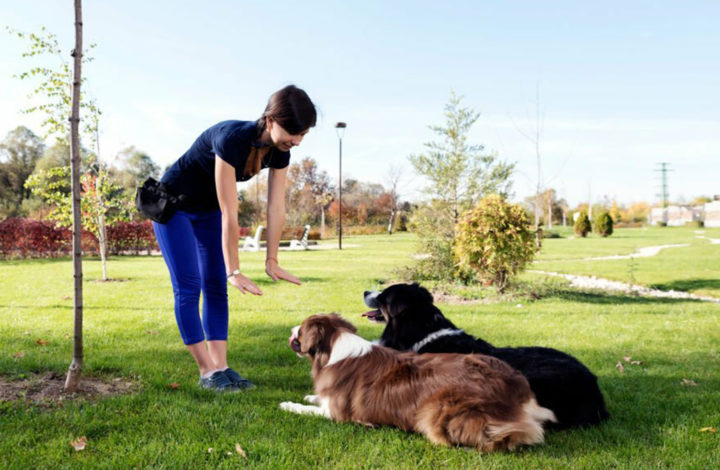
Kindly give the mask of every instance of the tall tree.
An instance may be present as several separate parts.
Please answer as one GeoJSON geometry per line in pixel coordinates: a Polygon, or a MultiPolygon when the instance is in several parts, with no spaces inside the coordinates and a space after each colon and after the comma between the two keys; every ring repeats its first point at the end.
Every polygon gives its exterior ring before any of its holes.
{"type": "Polygon", "coordinates": [[[100,112],[93,99],[81,99],[81,87],[83,80],[81,71],[83,62],[91,59],[83,52],[82,27],[82,0],[74,0],[75,34],[75,46],[71,54],[73,58],[72,69],[66,60],[55,35],[42,28],[39,33],[26,33],[10,30],[19,37],[30,41],[30,47],[22,56],[29,58],[48,55],[59,60],[60,64],[58,68],[50,68],[42,65],[34,67],[18,76],[21,79],[40,80],[32,95],[42,98],[42,104],[28,108],[23,112],[30,113],[39,113],[44,116],[42,126],[47,136],[52,135],[60,142],[70,142],[73,227],[73,265],[75,290],[74,295],[74,328],[73,359],[69,369],[65,387],[68,392],[76,390],[82,373],[83,359],[83,341],[82,328],[83,310],[82,285],[81,230],[82,232],[80,186],[81,149],[80,140],[81,128],[92,144],[97,144],[98,126],[100,112]]]}
{"type": "Polygon", "coordinates": [[[388,234],[392,235],[394,228],[394,223],[398,210],[400,196],[399,191],[400,182],[403,175],[403,167],[398,165],[391,165],[386,175],[387,193],[389,197],[390,212],[388,226],[388,234]]]}
{"type": "Polygon", "coordinates": [[[80,166],[81,162],[79,138],[80,110],[80,94],[82,79],[82,59],[83,55],[82,26],[82,0],[74,0],[75,22],[75,47],[72,52],[73,62],[72,91],[70,127],[71,172],[73,226],[72,224],[73,242],[73,266],[75,286],[74,301],[74,319],[73,358],[69,367],[64,389],[69,392],[76,391],[82,375],[83,359],[83,334],[82,259],[81,232],[82,234],[80,187],[80,166]]]}
{"type": "Polygon", "coordinates": [[[536,231],[536,244],[539,249],[540,243],[540,221],[543,210],[542,192],[543,184],[541,158],[541,138],[544,121],[544,117],[540,110],[540,84],[536,82],[535,123],[535,130],[531,133],[527,133],[522,130],[516,125],[516,129],[527,139],[531,142],[534,148],[536,159],[537,170],[536,191],[534,197],[533,209],[534,215],[534,227],[536,231]]]}
{"type": "Polygon", "coordinates": [[[144,181],[149,177],[159,178],[160,174],[160,168],[149,155],[137,149],[132,145],[120,151],[114,160],[119,164],[119,168],[114,170],[117,182],[127,188],[134,193],[135,189],[144,181]]]}
{"type": "Polygon", "coordinates": [[[420,239],[421,250],[428,255],[419,261],[412,273],[413,277],[450,280],[456,275],[452,252],[452,247],[456,237],[455,230],[460,212],[474,206],[484,195],[492,193],[506,196],[510,189],[510,178],[515,164],[499,161],[497,154],[484,152],[484,146],[468,143],[469,133],[480,115],[471,108],[461,106],[462,98],[452,92],[448,103],[445,107],[445,126],[429,126],[442,140],[425,143],[426,152],[418,155],[410,155],[409,159],[416,171],[427,179],[429,183],[426,192],[431,199],[415,212],[413,224],[420,239]]]}
{"type": "Polygon", "coordinates": [[[330,179],[326,171],[321,171],[318,166],[316,160],[311,157],[305,157],[300,162],[292,164],[288,171],[288,189],[287,193],[289,213],[288,220],[299,225],[316,222],[318,218],[324,219],[324,210],[330,199],[328,195],[331,194],[330,179]]]}
{"type": "Polygon", "coordinates": [[[20,215],[23,201],[30,197],[30,191],[24,187],[25,182],[33,171],[45,148],[44,142],[29,129],[24,126],[20,126],[10,132],[0,146],[0,214],[6,217],[12,217],[20,215]]]}
{"type": "Polygon", "coordinates": [[[510,187],[509,178],[515,165],[499,161],[495,153],[483,153],[484,146],[468,143],[469,132],[480,115],[471,108],[461,106],[462,97],[452,92],[448,103],[445,107],[445,126],[429,126],[442,140],[425,143],[426,153],[411,155],[409,159],[416,171],[429,180],[428,190],[431,197],[443,203],[449,211],[453,224],[457,223],[459,212],[463,205],[472,205],[484,195],[490,193],[496,193],[506,197],[510,187]]]}

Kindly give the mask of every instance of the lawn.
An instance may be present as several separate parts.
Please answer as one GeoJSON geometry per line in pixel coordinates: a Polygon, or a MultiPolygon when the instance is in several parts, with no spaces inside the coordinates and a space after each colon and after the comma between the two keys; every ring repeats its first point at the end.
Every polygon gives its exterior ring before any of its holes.
{"type": "MultiPolygon", "coordinates": [[[[483,455],[465,449],[435,447],[421,437],[389,428],[374,429],[284,413],[277,406],[283,400],[299,401],[312,390],[308,364],[286,347],[290,328],[312,313],[337,311],[355,323],[364,338],[378,338],[382,327],[362,321],[362,291],[398,277],[394,270],[411,262],[415,243],[412,235],[345,237],[343,249],[280,253],[281,264],[304,280],[302,287],[272,283],[263,274],[263,253],[241,253],[242,269],[264,289],[262,298],[230,292],[230,363],[259,386],[239,394],[216,395],[196,388],[197,370],[182,345],[172,313],[172,295],[167,271],[160,257],[111,257],[108,267],[113,282],[102,283],[98,260],[85,260],[85,374],[110,381],[119,378],[137,383],[135,393],[94,400],[70,400],[61,405],[37,406],[22,402],[0,402],[0,458],[4,468],[144,467],[159,468],[514,468],[526,470],[536,468],[714,468],[720,460],[720,434],[700,429],[720,426],[720,305],[704,302],[628,297],[610,293],[573,291],[556,279],[539,299],[517,297],[496,302],[440,304],[441,308],[459,326],[498,345],[548,345],[573,353],[598,375],[612,419],[595,429],[547,432],[545,444],[511,453],[483,455]],[[68,442],[85,435],[89,446],[76,453],[68,442]],[[636,366],[622,360],[626,355],[643,362],[636,366]],[[247,452],[247,460],[234,451],[237,443],[247,452]],[[698,385],[682,385],[683,378],[698,385]],[[624,373],[615,366],[623,361],[624,373]]],[[[597,275],[664,288],[674,288],[720,297],[720,245],[712,245],[689,229],[624,229],[607,239],[547,239],[534,269],[597,275]],[[643,246],[690,243],[690,247],[668,249],[653,258],[615,261],[579,261],[584,257],[632,253],[643,246]]],[[[47,371],[65,372],[71,356],[72,310],[72,265],[68,259],[54,260],[0,261],[0,376],[17,381],[47,371]]],[[[527,273],[520,278],[531,285],[545,283],[541,275],[527,273]]],[[[720,239],[720,230],[706,230],[705,236],[720,239]]]]}

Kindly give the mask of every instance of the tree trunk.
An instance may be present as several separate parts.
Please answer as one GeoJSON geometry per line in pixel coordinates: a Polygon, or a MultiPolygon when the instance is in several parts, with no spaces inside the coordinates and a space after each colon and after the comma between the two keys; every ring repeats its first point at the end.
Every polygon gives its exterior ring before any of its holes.
{"type": "Polygon", "coordinates": [[[104,214],[101,214],[98,219],[98,236],[99,248],[101,259],[103,281],[108,281],[107,270],[106,266],[107,264],[107,229],[104,214]]]}
{"type": "Polygon", "coordinates": [[[321,235],[321,239],[325,239],[325,215],[324,206],[321,206],[321,227],[320,231],[321,235]]]}
{"type": "Polygon", "coordinates": [[[74,324],[73,357],[68,372],[64,388],[66,392],[75,392],[81,378],[83,363],[83,333],[82,329],[83,311],[82,278],[81,235],[82,231],[80,197],[80,179],[79,174],[80,164],[79,125],[80,118],[79,113],[81,78],[82,48],[82,7],[81,0],[74,0],[75,18],[75,47],[72,53],[74,66],[72,89],[72,109],[70,119],[71,183],[72,187],[73,235],[74,302],[74,324]]]}
{"type": "Polygon", "coordinates": [[[547,227],[548,229],[552,229],[552,201],[549,196],[548,199],[548,214],[547,227]]]}
{"type": "Polygon", "coordinates": [[[396,211],[393,209],[391,212],[389,220],[388,229],[388,234],[391,235],[392,235],[393,231],[395,216],[396,216],[396,211]]]}

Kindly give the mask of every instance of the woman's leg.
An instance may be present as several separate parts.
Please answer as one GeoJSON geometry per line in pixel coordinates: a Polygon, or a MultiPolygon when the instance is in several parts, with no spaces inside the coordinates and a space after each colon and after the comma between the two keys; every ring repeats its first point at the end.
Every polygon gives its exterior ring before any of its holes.
{"type": "Polygon", "coordinates": [[[204,331],[208,346],[209,354],[219,369],[223,370],[227,368],[228,305],[228,300],[226,270],[222,248],[221,211],[201,215],[192,225],[197,243],[197,252],[203,297],[203,308],[202,315],[204,331]]]}
{"type": "Polygon", "coordinates": [[[205,339],[199,313],[199,300],[201,288],[201,280],[197,250],[197,243],[193,231],[191,219],[193,215],[178,211],[166,224],[153,223],[159,246],[169,270],[175,299],[175,315],[179,330],[183,340],[198,366],[202,375],[206,374],[218,369],[208,351],[205,343],[205,339]]]}

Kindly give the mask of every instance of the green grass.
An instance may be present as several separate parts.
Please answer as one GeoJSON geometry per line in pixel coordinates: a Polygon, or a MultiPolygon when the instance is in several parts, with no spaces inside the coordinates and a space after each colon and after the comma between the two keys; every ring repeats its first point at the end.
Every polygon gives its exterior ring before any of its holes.
{"type": "Polygon", "coordinates": [[[701,235],[696,228],[668,228],[621,229],[608,238],[602,239],[592,235],[587,238],[569,238],[572,234],[567,232],[568,239],[545,239],[542,252],[531,269],[596,276],[626,282],[632,282],[664,290],[675,290],[720,297],[720,245],[712,245],[708,239],[699,239],[697,235],[720,240],[720,228],[704,229],[701,235]],[[613,255],[630,255],[645,246],[677,245],[687,244],[691,246],[666,248],[658,256],[618,260],[586,261],[581,259],[613,255]]]}
{"type": "MultiPolygon", "coordinates": [[[[197,372],[179,337],[172,312],[172,297],[167,270],[159,257],[122,257],[109,260],[109,276],[122,282],[101,283],[99,261],[85,260],[85,374],[104,378],[127,377],[140,383],[138,393],[90,401],[76,401],[49,408],[0,402],[0,454],[3,468],[126,467],[179,468],[523,468],[713,468],[720,459],[720,434],[700,433],[701,427],[720,426],[720,305],[708,303],[651,299],[570,290],[558,282],[541,300],[516,299],[490,304],[440,305],[457,325],[498,345],[549,345],[574,353],[597,374],[613,419],[594,429],[547,433],[545,444],[512,453],[485,455],[463,449],[435,447],[419,436],[388,428],[374,429],[281,412],[277,405],[284,400],[300,401],[312,388],[308,365],[287,347],[288,330],[311,313],[336,311],[354,322],[364,337],[377,338],[382,328],[362,321],[362,291],[397,277],[393,270],[410,262],[415,242],[411,235],[347,237],[344,251],[281,252],[282,264],[305,281],[302,287],[269,282],[263,273],[263,253],[241,253],[242,269],[265,290],[261,298],[230,292],[230,363],[259,386],[248,392],[218,396],[196,388],[197,372]],[[643,366],[626,366],[623,375],[614,366],[625,355],[644,361],[643,366]],[[88,440],[87,450],[75,453],[68,441],[83,434],[88,440]],[[228,454],[237,442],[247,451],[248,459],[228,454]],[[681,386],[682,378],[696,380],[698,387],[681,386]],[[165,387],[174,381],[182,384],[177,391],[165,387]]],[[[72,264],[66,260],[0,261],[0,375],[12,378],[48,370],[65,373],[71,356],[72,308],[72,264]],[[37,337],[50,341],[46,347],[35,344],[37,337]],[[21,358],[12,357],[18,350],[26,354],[21,358]]],[[[626,229],[607,239],[546,239],[540,261],[532,268],[623,278],[627,273],[626,261],[582,262],[583,257],[630,253],[643,246],[690,242],[694,246],[664,251],[655,258],[638,259],[634,279],[647,285],[672,286],[720,297],[717,284],[720,246],[695,238],[692,229],[626,229]]],[[[526,273],[521,279],[530,284],[540,282],[541,276],[526,273]]],[[[720,231],[706,230],[705,236],[720,238],[720,231]]]]}

